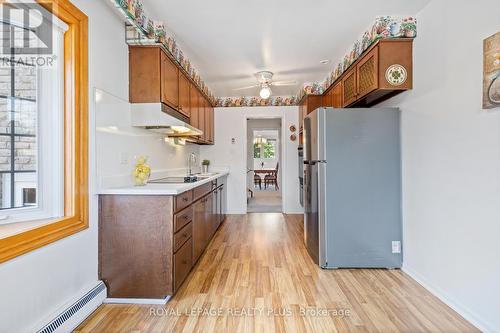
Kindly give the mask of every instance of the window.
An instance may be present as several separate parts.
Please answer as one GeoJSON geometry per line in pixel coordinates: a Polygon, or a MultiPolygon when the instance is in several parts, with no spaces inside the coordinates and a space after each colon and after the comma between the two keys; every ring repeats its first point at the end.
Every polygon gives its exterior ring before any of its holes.
{"type": "MultiPolygon", "coordinates": [[[[34,3],[9,3],[8,7],[18,9],[36,5],[42,23],[47,16],[58,18],[57,26],[62,29],[53,40],[54,52],[59,52],[60,68],[32,68],[28,65],[18,66],[17,62],[1,68],[0,92],[0,154],[1,175],[0,225],[0,263],[88,228],[88,55],[88,17],[68,0],[35,0],[34,3]],[[10,225],[1,225],[7,219],[10,225]],[[33,82],[37,82],[34,90],[33,82]]],[[[10,58],[12,54],[5,54],[5,44],[0,49],[1,57],[10,58]]],[[[30,27],[30,32],[39,33],[41,28],[30,27]]],[[[3,34],[2,44],[9,39],[3,34]]],[[[22,54],[16,51],[16,57],[22,54]]],[[[22,28],[27,25],[16,25],[22,28]]]]}
{"type": "MultiPolygon", "coordinates": [[[[0,224],[6,224],[59,217],[63,216],[63,208],[64,156],[63,152],[64,130],[64,74],[63,70],[64,50],[63,36],[68,26],[52,17],[50,24],[51,40],[51,58],[61,60],[51,61],[50,66],[46,61],[47,57],[36,53],[29,56],[22,54],[13,47],[8,48],[10,54],[5,54],[5,47],[0,54],[0,224]]],[[[8,43],[18,47],[29,45],[29,47],[38,46],[40,42],[28,25],[18,22],[20,14],[27,13],[28,19],[34,19],[31,7],[16,9],[12,8],[4,18],[11,20],[1,22],[0,28],[3,34],[9,36],[8,43]]]]}
{"type": "Polygon", "coordinates": [[[265,159],[274,159],[276,156],[276,140],[274,139],[268,139],[266,143],[264,144],[263,145],[263,155],[265,159]]]}

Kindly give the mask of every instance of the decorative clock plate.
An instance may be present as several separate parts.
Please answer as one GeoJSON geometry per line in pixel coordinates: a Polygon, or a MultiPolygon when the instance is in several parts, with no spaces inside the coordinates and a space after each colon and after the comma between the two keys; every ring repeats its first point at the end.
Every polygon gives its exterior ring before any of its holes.
{"type": "Polygon", "coordinates": [[[389,67],[386,71],[385,76],[387,81],[392,85],[397,86],[401,85],[406,81],[407,77],[407,72],[405,68],[403,66],[398,64],[394,64],[389,67]]]}

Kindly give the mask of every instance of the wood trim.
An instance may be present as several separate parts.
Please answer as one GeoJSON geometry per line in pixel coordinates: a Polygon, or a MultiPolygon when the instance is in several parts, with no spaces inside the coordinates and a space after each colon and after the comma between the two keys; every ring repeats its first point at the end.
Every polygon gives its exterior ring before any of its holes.
{"type": "Polygon", "coordinates": [[[39,4],[50,11],[69,26],[64,38],[64,90],[65,105],[64,109],[65,143],[71,143],[65,145],[65,186],[64,207],[65,217],[54,220],[40,227],[8,237],[0,239],[0,263],[16,257],[88,228],[88,96],[88,17],[68,0],[36,0],[39,4]]]}

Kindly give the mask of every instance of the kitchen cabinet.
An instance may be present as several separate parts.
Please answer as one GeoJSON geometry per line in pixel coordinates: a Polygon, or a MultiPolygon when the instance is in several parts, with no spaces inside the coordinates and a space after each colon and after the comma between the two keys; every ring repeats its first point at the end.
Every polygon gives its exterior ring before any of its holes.
{"type": "Polygon", "coordinates": [[[198,94],[199,94],[197,89],[196,89],[192,83],[190,85],[190,125],[196,128],[200,128],[199,123],[199,115],[198,94]]]}
{"type": "Polygon", "coordinates": [[[193,218],[193,261],[195,262],[198,260],[206,246],[207,236],[207,223],[206,219],[207,203],[208,199],[204,197],[197,201],[193,206],[194,213],[193,218]]]}
{"type": "Polygon", "coordinates": [[[198,88],[189,77],[187,73],[174,62],[160,46],[129,46],[129,95],[131,103],[161,103],[169,107],[169,114],[191,124],[190,125],[203,131],[203,135],[189,138],[191,142],[202,144],[214,144],[213,108],[208,98],[198,88]]]}
{"type": "Polygon", "coordinates": [[[337,83],[336,83],[331,90],[331,101],[332,107],[337,108],[342,108],[343,103],[342,94],[342,83],[341,81],[337,83]]]}
{"type": "Polygon", "coordinates": [[[323,97],[320,95],[305,95],[299,103],[300,120],[300,130],[302,130],[303,126],[303,121],[306,116],[317,108],[321,107],[323,103],[323,97]]]}
{"type": "Polygon", "coordinates": [[[175,109],[178,109],[179,105],[179,71],[177,67],[168,57],[164,52],[160,52],[161,56],[161,102],[166,104],[175,109]]]}
{"type": "Polygon", "coordinates": [[[190,98],[191,84],[187,78],[183,73],[179,73],[179,111],[188,117],[190,117],[191,112],[190,108],[191,108],[190,98]]]}
{"type": "Polygon", "coordinates": [[[408,38],[402,38],[400,39],[383,39],[375,43],[334,82],[331,87],[326,90],[323,96],[323,105],[335,107],[369,107],[381,102],[403,91],[412,89],[412,74],[413,70],[412,55],[412,46],[413,40],[408,38]]]}
{"type": "Polygon", "coordinates": [[[342,90],[343,108],[353,103],[357,98],[357,86],[356,71],[355,67],[348,70],[342,79],[342,90]]]}
{"type": "Polygon", "coordinates": [[[220,177],[220,187],[217,180],[201,185],[176,196],[164,195],[99,195],[99,276],[106,284],[109,298],[164,298],[178,291],[196,262],[201,256],[225,217],[225,208],[224,177],[220,177]]]}
{"type": "Polygon", "coordinates": [[[357,95],[357,99],[362,98],[378,88],[378,47],[375,47],[369,52],[360,60],[356,66],[357,95]]]}
{"type": "Polygon", "coordinates": [[[203,131],[203,133],[200,138],[201,143],[205,142],[206,133],[205,112],[205,100],[201,94],[202,93],[198,93],[197,98],[198,96],[198,116],[199,126],[198,128],[203,131]]]}

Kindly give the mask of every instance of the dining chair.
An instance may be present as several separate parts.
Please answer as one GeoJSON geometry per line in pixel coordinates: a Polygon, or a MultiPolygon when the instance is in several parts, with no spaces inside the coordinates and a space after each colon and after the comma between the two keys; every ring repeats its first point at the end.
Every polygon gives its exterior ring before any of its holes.
{"type": "Polygon", "coordinates": [[[267,188],[267,185],[272,185],[276,188],[274,189],[277,190],[279,189],[278,180],[279,162],[278,162],[276,166],[276,168],[272,173],[265,176],[264,179],[264,187],[267,188]]]}

